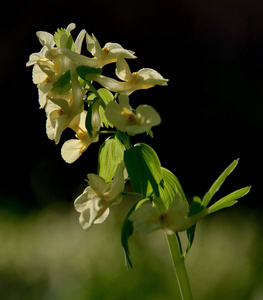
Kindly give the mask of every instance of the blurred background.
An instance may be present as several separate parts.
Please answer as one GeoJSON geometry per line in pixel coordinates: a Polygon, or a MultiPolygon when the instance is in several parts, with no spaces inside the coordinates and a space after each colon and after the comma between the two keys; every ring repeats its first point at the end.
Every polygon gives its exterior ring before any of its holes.
{"type": "MultiPolygon", "coordinates": [[[[96,156],[101,142],[93,144],[74,165],[65,164],[60,155],[60,148],[64,141],[75,136],[69,131],[63,133],[61,143],[57,146],[47,138],[45,130],[45,113],[39,109],[37,89],[32,82],[32,68],[24,67],[31,53],[39,51],[41,47],[35,33],[40,30],[54,33],[58,27],[65,27],[73,21],[78,26],[72,33],[74,39],[80,30],[86,29],[89,34],[94,33],[102,46],[108,42],[117,42],[127,49],[133,50],[138,58],[129,62],[132,72],[147,67],[155,69],[170,81],[168,87],[158,87],[148,90],[136,92],[130,96],[132,107],[142,104],[150,104],[161,114],[162,124],[154,129],[154,138],[137,136],[132,139],[133,143],[146,142],[156,150],[163,166],[171,170],[179,179],[189,199],[196,195],[202,197],[220,173],[236,158],[241,158],[238,167],[223,185],[215,199],[248,185],[252,185],[252,191],[235,206],[203,220],[198,224],[196,240],[186,262],[195,299],[263,300],[263,296],[262,187],[263,92],[263,1],[207,0],[151,0],[129,1],[123,0],[87,1],[76,0],[72,3],[59,2],[45,3],[35,3],[27,1],[6,4],[2,9],[3,14],[0,38],[0,72],[2,124],[2,176],[0,187],[0,293],[2,299],[74,299],[78,300],[101,299],[174,299],[175,280],[165,239],[161,231],[145,237],[135,233],[130,242],[134,267],[130,272],[125,269],[122,249],[120,243],[120,229],[124,218],[134,200],[128,197],[120,206],[114,207],[107,221],[100,226],[96,226],[86,234],[78,224],[78,215],[73,208],[73,202],[86,186],[85,180],[87,173],[96,173],[97,165],[96,156]]],[[[105,67],[105,71],[112,77],[114,68],[105,67]]]]}

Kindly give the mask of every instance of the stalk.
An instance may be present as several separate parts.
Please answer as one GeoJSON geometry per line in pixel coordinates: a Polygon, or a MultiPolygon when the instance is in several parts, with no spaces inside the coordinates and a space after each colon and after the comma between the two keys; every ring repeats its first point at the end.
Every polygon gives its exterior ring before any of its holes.
{"type": "Polygon", "coordinates": [[[178,240],[175,234],[171,235],[166,235],[171,256],[177,281],[180,290],[181,298],[183,300],[193,300],[189,281],[184,262],[184,259],[181,254],[180,247],[178,240]]]}

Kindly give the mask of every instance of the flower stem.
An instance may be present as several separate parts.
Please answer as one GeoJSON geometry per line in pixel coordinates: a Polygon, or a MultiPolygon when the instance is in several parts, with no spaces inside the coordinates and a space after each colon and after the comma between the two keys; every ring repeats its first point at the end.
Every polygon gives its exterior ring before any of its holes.
{"type": "Polygon", "coordinates": [[[184,261],[184,259],[181,254],[179,242],[176,235],[174,234],[172,235],[166,235],[170,251],[171,257],[172,259],[175,272],[178,285],[180,290],[181,298],[183,300],[193,300],[192,295],[188,277],[185,266],[184,261]]]}
{"type": "Polygon", "coordinates": [[[106,106],[106,105],[104,101],[101,97],[97,90],[95,89],[91,82],[92,81],[88,81],[89,90],[94,93],[97,98],[101,100],[101,105],[105,110],[106,106]]]}

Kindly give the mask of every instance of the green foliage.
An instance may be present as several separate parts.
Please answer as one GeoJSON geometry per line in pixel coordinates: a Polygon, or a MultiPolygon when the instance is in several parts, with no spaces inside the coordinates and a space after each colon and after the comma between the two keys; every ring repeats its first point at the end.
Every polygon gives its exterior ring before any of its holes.
{"type": "Polygon", "coordinates": [[[209,207],[210,212],[213,213],[224,208],[230,207],[230,206],[234,205],[237,201],[239,199],[244,196],[250,191],[251,187],[246,187],[241,189],[240,189],[222,198],[215,203],[213,205],[209,207]]]}
{"type": "MultiPolygon", "coordinates": [[[[93,101],[96,99],[101,99],[105,105],[114,100],[114,97],[112,93],[108,90],[104,88],[102,88],[97,90],[97,95],[94,93],[90,93],[87,100],[89,101],[93,101]]],[[[107,119],[104,112],[105,112],[105,109],[101,106],[100,105],[99,110],[101,121],[101,126],[105,126],[106,128],[110,127],[114,127],[107,119]]]]}
{"type": "Polygon", "coordinates": [[[149,200],[150,199],[143,199],[138,201],[131,207],[124,221],[121,233],[121,243],[124,251],[125,257],[126,267],[129,268],[129,267],[132,268],[132,262],[130,256],[130,252],[128,244],[128,241],[130,237],[133,233],[134,229],[133,224],[133,222],[129,220],[129,218],[132,212],[136,210],[145,202],[149,200]]]}
{"type": "Polygon", "coordinates": [[[67,30],[63,28],[59,29],[58,28],[54,35],[54,39],[55,43],[58,48],[61,47],[61,41],[65,39],[65,44],[66,48],[72,51],[75,51],[75,45],[72,37],[70,32],[67,30]]]}
{"type": "Polygon", "coordinates": [[[202,201],[202,205],[203,207],[207,207],[212,198],[219,189],[225,180],[235,168],[237,166],[238,162],[238,160],[234,160],[225,170],[218,178],[214,183],[209,190],[204,196],[202,201]]]}
{"type": "Polygon", "coordinates": [[[134,189],[137,193],[141,193],[145,198],[152,197],[154,193],[154,195],[160,197],[159,186],[163,186],[163,176],[161,167],[159,159],[157,155],[153,149],[149,146],[145,144],[141,143],[142,144],[137,144],[133,147],[129,149],[124,152],[124,159],[127,170],[130,177],[131,182],[134,189]]]}
{"type": "Polygon", "coordinates": [[[118,165],[123,159],[125,147],[121,142],[116,135],[113,135],[104,142],[101,146],[99,151],[98,166],[98,175],[102,177],[108,182],[112,179],[115,173],[116,169],[118,165]]]}

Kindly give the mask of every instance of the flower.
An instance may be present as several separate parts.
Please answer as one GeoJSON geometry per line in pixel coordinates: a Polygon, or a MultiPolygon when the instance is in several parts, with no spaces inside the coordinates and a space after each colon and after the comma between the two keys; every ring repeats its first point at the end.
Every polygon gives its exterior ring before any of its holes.
{"type": "Polygon", "coordinates": [[[200,212],[188,218],[189,207],[187,201],[182,201],[181,196],[178,192],[174,198],[169,209],[165,212],[161,213],[156,206],[148,205],[143,205],[137,210],[132,213],[129,219],[134,222],[134,227],[139,231],[145,234],[161,229],[165,230],[167,234],[172,234],[176,232],[184,231],[196,224],[198,220],[204,217],[209,214],[209,209],[204,209],[200,212]]]}
{"type": "Polygon", "coordinates": [[[149,68],[143,68],[137,72],[131,73],[130,69],[127,63],[124,58],[119,58],[116,63],[117,67],[116,70],[116,74],[119,79],[123,80],[123,82],[118,81],[108,77],[102,75],[92,74],[87,75],[86,78],[88,80],[93,80],[99,82],[103,86],[111,91],[120,93],[125,95],[129,95],[135,91],[141,89],[148,89],[156,85],[166,86],[169,79],[164,79],[161,74],[154,70],[149,68]]]}
{"type": "Polygon", "coordinates": [[[151,126],[156,126],[160,124],[161,120],[159,115],[154,108],[148,105],[139,105],[135,111],[133,111],[129,104],[129,100],[128,96],[120,95],[118,99],[119,99],[119,104],[113,101],[108,103],[107,108],[106,106],[105,114],[109,122],[113,124],[117,128],[121,131],[126,132],[130,135],[133,135],[149,131],[153,127],[151,126]]]}
{"type": "Polygon", "coordinates": [[[71,122],[76,116],[82,112],[84,107],[83,100],[84,94],[82,89],[78,81],[75,66],[72,66],[70,70],[71,80],[72,84],[72,88],[68,92],[66,89],[56,88],[52,90],[52,97],[50,97],[46,107],[47,120],[46,127],[48,137],[52,140],[55,140],[56,145],[59,142],[62,132],[69,126],[71,122]]]}
{"type": "Polygon", "coordinates": [[[86,34],[87,49],[93,56],[93,58],[90,58],[83,55],[78,54],[70,50],[65,47],[61,47],[55,52],[63,54],[69,58],[75,63],[79,65],[87,66],[97,68],[101,68],[106,65],[110,63],[117,62],[117,60],[121,58],[132,59],[136,58],[133,51],[124,49],[122,46],[116,43],[106,43],[102,49],[98,41],[94,35],[90,36],[91,35],[86,34]]]}
{"type": "MultiPolygon", "coordinates": [[[[57,30],[61,33],[56,32],[54,36],[47,32],[42,31],[38,31],[36,34],[40,42],[43,47],[40,52],[31,54],[27,63],[26,66],[34,65],[33,70],[33,83],[37,85],[38,89],[39,97],[40,108],[44,108],[47,102],[47,97],[49,93],[50,93],[54,83],[58,80],[63,73],[70,69],[72,63],[70,59],[65,56],[53,54],[55,42],[59,45],[65,43],[69,40],[70,32],[76,27],[74,23],[70,23],[65,30],[57,30]]],[[[77,37],[75,42],[72,42],[73,47],[76,52],[80,53],[83,40],[87,31],[82,30],[77,37]]]]}
{"type": "Polygon", "coordinates": [[[106,219],[109,214],[110,210],[109,208],[111,205],[118,204],[122,201],[122,194],[124,187],[124,164],[122,161],[118,166],[115,173],[114,177],[112,181],[108,183],[101,177],[95,174],[88,174],[88,183],[89,185],[79,197],[75,200],[74,204],[75,208],[80,214],[79,220],[80,224],[84,230],[88,230],[93,224],[97,224],[101,223],[106,219]]]}
{"type": "Polygon", "coordinates": [[[99,135],[97,132],[100,128],[100,124],[99,105],[100,105],[99,101],[96,101],[92,108],[92,121],[91,119],[92,127],[92,138],[89,134],[86,128],[86,123],[87,111],[84,110],[81,114],[78,115],[73,119],[68,127],[75,131],[77,139],[73,139],[66,141],[63,145],[61,149],[61,154],[63,159],[68,163],[72,163],[76,161],[81,155],[85,151],[86,151],[90,144],[99,141],[99,135]]]}

